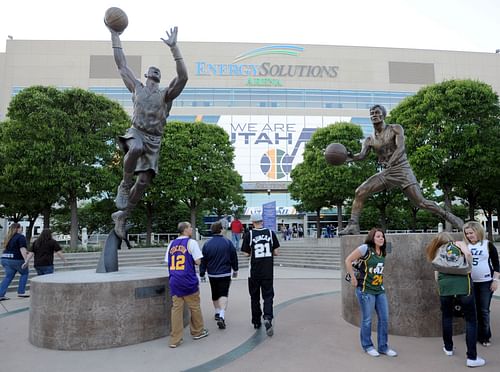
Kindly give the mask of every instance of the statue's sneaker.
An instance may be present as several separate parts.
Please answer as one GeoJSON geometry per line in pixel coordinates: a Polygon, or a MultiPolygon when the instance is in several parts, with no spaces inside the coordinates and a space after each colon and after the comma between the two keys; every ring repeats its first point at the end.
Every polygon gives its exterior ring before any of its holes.
{"type": "Polygon", "coordinates": [[[117,195],[115,200],[115,204],[118,209],[122,210],[126,209],[128,203],[130,191],[133,185],[132,183],[126,183],[122,180],[119,186],[118,185],[117,195]]]}
{"type": "Polygon", "coordinates": [[[125,227],[126,219],[128,215],[127,212],[123,211],[119,210],[121,211],[114,212],[111,216],[115,224],[115,225],[114,229],[117,236],[122,239],[126,239],[126,231],[125,227]]]}
{"type": "Polygon", "coordinates": [[[339,236],[346,235],[356,235],[360,234],[360,229],[359,224],[358,224],[354,222],[349,222],[345,229],[344,229],[338,233],[339,236]]]}

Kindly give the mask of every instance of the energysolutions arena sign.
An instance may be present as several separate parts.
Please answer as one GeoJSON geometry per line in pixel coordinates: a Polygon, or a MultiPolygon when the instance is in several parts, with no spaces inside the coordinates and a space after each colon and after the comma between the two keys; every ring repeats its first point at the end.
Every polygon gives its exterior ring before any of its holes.
{"type": "Polygon", "coordinates": [[[282,78],[291,78],[296,77],[305,78],[337,78],[339,66],[329,65],[291,64],[277,64],[266,61],[259,63],[241,63],[242,61],[259,56],[276,55],[284,55],[298,57],[304,51],[303,47],[292,45],[271,45],[251,50],[236,56],[232,63],[212,63],[204,61],[199,61],[195,62],[195,73],[197,76],[228,77],[282,78]]]}
{"type": "Polygon", "coordinates": [[[244,182],[265,181],[291,181],[290,174],[294,166],[302,162],[305,143],[308,142],[316,129],[338,122],[350,121],[352,117],[328,116],[291,116],[269,115],[221,115],[216,123],[227,132],[235,149],[235,167],[242,177],[244,182]]]}

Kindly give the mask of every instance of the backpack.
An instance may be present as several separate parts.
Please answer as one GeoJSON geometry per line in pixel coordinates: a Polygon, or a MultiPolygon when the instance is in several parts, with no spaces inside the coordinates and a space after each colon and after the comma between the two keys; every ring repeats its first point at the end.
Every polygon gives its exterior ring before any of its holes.
{"type": "Polygon", "coordinates": [[[436,253],[435,257],[432,261],[432,265],[436,271],[447,274],[462,275],[466,275],[470,273],[472,268],[471,262],[468,262],[465,256],[461,251],[459,247],[453,242],[447,242],[439,247],[436,253]],[[458,250],[459,254],[454,253],[458,250]]]}
{"type": "MultiPolygon", "coordinates": [[[[352,262],[353,271],[356,278],[359,282],[361,276],[360,271],[362,263],[368,259],[371,253],[371,249],[372,248],[368,247],[367,251],[363,256],[352,262]]],[[[351,277],[349,273],[346,273],[345,278],[346,281],[349,282],[351,281],[351,277]]]]}

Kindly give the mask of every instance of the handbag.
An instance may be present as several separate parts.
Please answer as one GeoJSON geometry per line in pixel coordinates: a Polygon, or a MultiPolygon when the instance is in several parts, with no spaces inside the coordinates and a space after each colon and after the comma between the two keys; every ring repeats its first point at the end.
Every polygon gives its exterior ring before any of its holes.
{"type": "Polygon", "coordinates": [[[465,275],[470,273],[472,268],[472,263],[468,262],[466,258],[457,245],[452,242],[448,242],[440,246],[437,251],[436,255],[432,262],[434,269],[442,273],[458,275],[465,275]]]}
{"type": "Polygon", "coordinates": [[[461,302],[456,296],[454,296],[453,303],[453,316],[455,317],[464,318],[464,314],[461,302]]]}

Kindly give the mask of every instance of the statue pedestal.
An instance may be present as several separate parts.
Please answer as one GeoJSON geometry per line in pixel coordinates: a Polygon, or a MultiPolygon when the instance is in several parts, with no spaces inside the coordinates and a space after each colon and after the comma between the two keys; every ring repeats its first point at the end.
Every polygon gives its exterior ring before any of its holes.
{"type": "MultiPolygon", "coordinates": [[[[387,242],[391,244],[391,252],[387,253],[384,269],[384,284],[389,304],[389,333],[395,335],[422,337],[434,337],[441,336],[441,317],[440,304],[437,284],[434,277],[434,271],[431,265],[425,258],[425,248],[435,234],[391,234],[386,236],[387,242]]],[[[345,258],[356,248],[363,244],[366,237],[365,235],[354,235],[352,236],[343,236],[341,240],[342,294],[342,316],[348,322],[359,327],[360,319],[360,313],[359,304],[353,288],[344,278],[346,274],[344,264],[345,258]]],[[[464,320],[455,318],[454,323],[454,334],[464,333],[464,320]]],[[[373,316],[372,330],[376,331],[376,316],[373,316]]],[[[461,238],[457,234],[457,239],[461,238]]]]}
{"type": "MultiPolygon", "coordinates": [[[[63,350],[81,350],[102,349],[139,343],[166,336],[170,333],[171,297],[170,299],[167,272],[165,268],[128,267],[115,272],[101,274],[91,270],[69,271],[35,277],[31,281],[31,294],[29,340],[33,345],[45,348],[63,350]]],[[[184,324],[188,323],[187,309],[185,309],[184,324]]]]}

